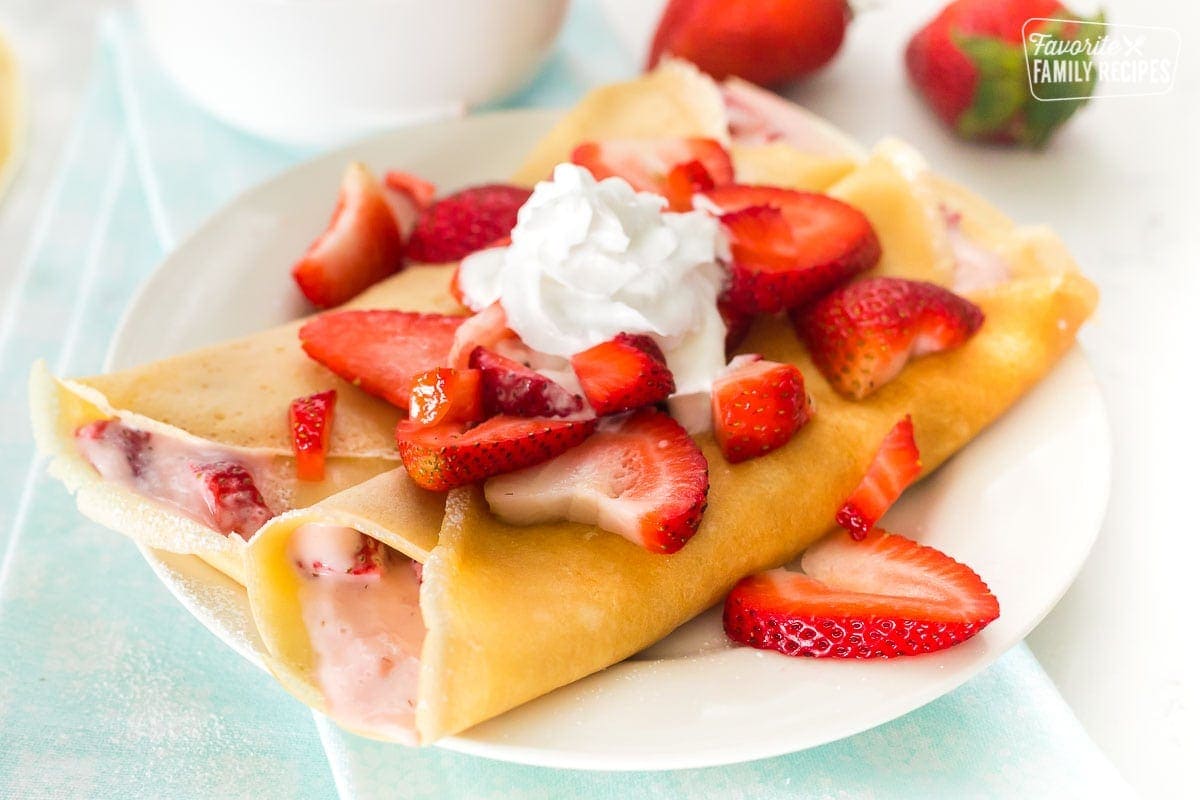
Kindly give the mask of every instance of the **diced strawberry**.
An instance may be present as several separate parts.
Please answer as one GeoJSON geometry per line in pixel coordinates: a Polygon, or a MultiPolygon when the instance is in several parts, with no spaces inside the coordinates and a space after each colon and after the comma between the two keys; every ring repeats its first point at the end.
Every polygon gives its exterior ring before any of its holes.
{"type": "Polygon", "coordinates": [[[142,474],[148,463],[151,433],[129,427],[116,418],[92,421],[81,426],[75,432],[76,438],[90,440],[116,447],[125,458],[131,475],[136,478],[142,474]]]}
{"type": "Polygon", "coordinates": [[[411,383],[414,375],[445,363],[456,332],[465,319],[461,317],[388,310],[353,310],[321,314],[308,322],[298,331],[302,346],[309,356],[339,376],[369,393],[383,398],[403,409],[408,409],[411,383]]]}
{"type": "Polygon", "coordinates": [[[623,178],[636,190],[656,193],[669,199],[671,211],[690,211],[692,194],[729,183],[733,180],[733,164],[727,151],[716,140],[703,138],[676,138],[672,139],[624,139],[582,143],[572,152],[571,161],[588,169],[597,180],[613,177],[623,178]]]}
{"type": "Polygon", "coordinates": [[[804,305],[844,281],[876,265],[880,255],[880,243],[870,222],[860,211],[827,195],[771,187],[731,185],[705,192],[706,201],[722,210],[721,222],[729,238],[733,259],[729,296],[733,305],[747,312],[773,313],[804,305]]]}
{"type": "Polygon", "coordinates": [[[717,300],[717,308],[726,327],[725,349],[727,358],[732,356],[748,334],[754,319],[754,314],[745,312],[733,305],[730,301],[727,293],[723,293],[717,300]]]}
{"type": "Polygon", "coordinates": [[[515,338],[516,334],[508,327],[506,314],[499,302],[496,302],[467,318],[461,327],[457,330],[447,358],[447,363],[454,368],[463,369],[469,368],[471,355],[477,347],[493,348],[500,342],[515,338]]]}
{"type": "Polygon", "coordinates": [[[312,243],[305,254],[292,268],[293,277],[306,297],[317,307],[326,308],[342,304],[373,284],[398,271],[404,263],[404,245],[392,206],[379,183],[364,165],[354,162],[347,168],[342,181],[338,202],[326,231],[312,243]]]}
{"type": "Polygon", "coordinates": [[[289,426],[298,479],[306,481],[322,481],[325,474],[325,460],[336,401],[336,390],[329,390],[293,400],[289,408],[289,426]]]}
{"type": "Polygon", "coordinates": [[[974,571],[939,551],[877,528],[863,542],[855,542],[845,532],[831,534],[808,550],[801,561],[804,574],[777,569],[740,580],[724,602],[724,625],[727,635],[736,642],[793,656],[849,658],[884,658],[933,652],[969,639],[999,616],[998,601],[974,571]]]}
{"type": "Polygon", "coordinates": [[[592,347],[571,357],[571,364],[578,378],[588,401],[598,415],[607,415],[662,402],[676,390],[674,380],[660,347],[649,336],[621,333],[611,340],[592,347]]]}
{"type": "Polygon", "coordinates": [[[810,307],[797,311],[793,316],[798,333],[806,342],[813,360],[832,386],[841,394],[858,399],[865,397],[894,378],[911,358],[958,347],[967,341],[983,324],[984,314],[978,306],[946,289],[931,283],[888,277],[861,280],[835,290],[810,307]]]}
{"type": "Polygon", "coordinates": [[[500,355],[483,347],[476,347],[469,359],[470,367],[481,372],[483,407],[487,416],[499,414],[522,417],[565,417],[583,411],[583,399],[544,375],[518,362],[500,355]]]}
{"type": "Polygon", "coordinates": [[[246,541],[273,516],[263,499],[249,471],[242,465],[232,461],[219,461],[208,463],[193,463],[188,466],[199,481],[199,491],[208,511],[212,528],[223,534],[236,533],[246,541]]]}
{"type": "Polygon", "coordinates": [[[418,374],[414,377],[410,395],[409,418],[423,425],[435,425],[451,422],[471,423],[482,420],[485,416],[482,392],[482,373],[476,369],[459,370],[447,368],[436,368],[418,374]]]}
{"type": "Polygon", "coordinates": [[[404,419],[398,424],[396,433],[401,459],[414,483],[426,489],[440,491],[476,482],[491,476],[524,468],[550,459],[577,445],[589,436],[596,427],[596,418],[570,420],[497,416],[469,429],[458,422],[429,427],[404,419]]]}
{"type": "Polygon", "coordinates": [[[911,483],[919,476],[922,466],[914,437],[911,416],[907,416],[892,428],[885,437],[860,483],[845,502],[836,515],[837,524],[848,530],[853,538],[862,540],[911,483]]]}
{"type": "Polygon", "coordinates": [[[763,360],[756,360],[749,363],[731,364],[732,369],[715,379],[712,386],[712,406],[714,435],[727,461],[736,463],[765,454],[786,444],[812,417],[812,409],[800,370],[793,365],[763,360]]]}
{"type": "Polygon", "coordinates": [[[705,507],[709,484],[707,460],[686,431],[667,414],[646,407],[625,416],[606,419],[586,442],[543,464],[489,480],[484,489],[492,510],[508,522],[520,524],[566,520],[597,526],[620,535],[655,553],[673,553],[682,548],[698,529],[705,507]]]}
{"type": "Polygon", "coordinates": [[[384,184],[390,190],[407,193],[414,201],[420,209],[428,208],[433,202],[436,195],[436,185],[412,174],[398,170],[390,170],[385,173],[384,184]]]}
{"type": "Polygon", "coordinates": [[[421,214],[408,242],[408,254],[411,260],[427,263],[444,263],[456,261],[475,251],[489,246],[510,233],[516,223],[518,210],[530,196],[531,190],[521,187],[499,184],[490,184],[462,190],[435,202],[421,214]]]}

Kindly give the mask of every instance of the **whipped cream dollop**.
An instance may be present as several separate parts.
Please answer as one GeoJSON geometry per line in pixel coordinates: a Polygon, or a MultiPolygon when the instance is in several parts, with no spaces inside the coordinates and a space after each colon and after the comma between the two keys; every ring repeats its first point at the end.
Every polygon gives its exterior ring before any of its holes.
{"type": "Polygon", "coordinates": [[[708,393],[713,378],[725,365],[724,347],[725,327],[715,304],[726,277],[717,259],[725,245],[716,220],[705,212],[664,213],[665,199],[652,193],[637,192],[621,177],[596,181],[588,170],[569,163],[556,166],[552,180],[539,183],[519,213],[510,246],[477,252],[462,262],[458,283],[470,305],[478,308],[498,300],[506,312],[509,326],[530,348],[565,358],[623,333],[651,335],[662,348],[675,378],[678,397],[708,393]]]}

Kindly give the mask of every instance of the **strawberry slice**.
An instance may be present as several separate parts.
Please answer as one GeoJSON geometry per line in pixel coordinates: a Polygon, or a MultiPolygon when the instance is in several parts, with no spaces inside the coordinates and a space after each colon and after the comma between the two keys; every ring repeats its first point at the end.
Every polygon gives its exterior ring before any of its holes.
{"type": "Polygon", "coordinates": [[[425,489],[440,491],[476,482],[495,475],[516,470],[549,460],[584,441],[596,427],[596,418],[569,420],[496,416],[470,429],[458,422],[429,427],[410,420],[403,420],[397,425],[396,433],[401,459],[413,481],[425,489]]]}
{"type": "Polygon", "coordinates": [[[479,347],[494,348],[502,342],[516,339],[516,334],[508,327],[506,314],[499,302],[495,302],[468,318],[456,332],[447,358],[449,365],[462,370],[470,367],[470,358],[475,349],[479,347]]]}
{"type": "Polygon", "coordinates": [[[232,461],[218,461],[209,463],[189,463],[192,473],[198,479],[200,495],[208,511],[210,524],[213,529],[226,535],[236,533],[246,541],[273,516],[256,486],[251,474],[244,466],[232,461]]]}
{"type": "Polygon", "coordinates": [[[410,396],[409,419],[426,426],[450,422],[470,423],[482,420],[485,416],[481,385],[482,372],[475,369],[460,370],[445,368],[437,368],[417,374],[413,379],[410,396]]]}
{"type": "Polygon", "coordinates": [[[806,342],[814,361],[831,385],[841,394],[857,399],[865,397],[894,378],[911,358],[958,347],[967,341],[983,324],[984,314],[978,306],[946,289],[935,284],[890,277],[880,277],[861,280],[833,291],[809,308],[797,311],[793,316],[798,333],[806,342]]]}
{"type": "Polygon", "coordinates": [[[727,461],[737,463],[760,456],[786,444],[798,430],[808,422],[813,412],[800,371],[793,365],[764,360],[757,356],[739,356],[730,364],[730,369],[714,381],[712,387],[712,406],[714,435],[727,461]]]}
{"type": "Polygon", "coordinates": [[[312,243],[305,254],[292,268],[292,275],[305,297],[317,307],[326,308],[342,304],[375,283],[396,272],[404,265],[404,243],[394,215],[393,207],[380,184],[363,164],[353,162],[344,173],[337,204],[326,231],[312,243]]]}
{"type": "Polygon", "coordinates": [[[726,327],[725,349],[726,357],[732,357],[750,331],[755,315],[743,311],[732,304],[727,292],[719,296],[717,302],[717,308],[726,327]]]}
{"type": "Polygon", "coordinates": [[[507,358],[483,347],[476,347],[471,353],[469,361],[471,369],[481,371],[483,408],[488,416],[500,414],[522,417],[565,417],[583,411],[583,399],[544,375],[512,359],[507,358]]]}
{"type": "Polygon", "coordinates": [[[398,170],[390,170],[384,174],[384,186],[390,190],[407,194],[421,210],[429,207],[433,202],[436,195],[436,185],[412,174],[398,170]]]}
{"type": "Polygon", "coordinates": [[[724,625],[727,635],[736,642],[793,656],[848,658],[884,658],[925,653],[943,649],[971,638],[999,616],[999,603],[978,574],[938,550],[876,528],[863,542],[855,542],[844,532],[833,533],[806,551],[801,563],[804,574],[778,569],[749,576],[738,583],[724,602],[724,625]]]}
{"type": "Polygon", "coordinates": [[[733,164],[727,151],[716,140],[703,138],[678,138],[674,139],[624,139],[582,143],[572,152],[571,161],[588,169],[597,180],[613,177],[624,178],[635,190],[650,192],[667,197],[671,211],[686,211],[692,209],[692,193],[731,183],[734,175],[733,164]]]}
{"type": "Polygon", "coordinates": [[[911,416],[905,416],[885,437],[860,483],[845,502],[836,515],[837,524],[848,530],[854,539],[862,540],[911,483],[919,476],[922,467],[914,437],[911,416]]]}
{"type": "Polygon", "coordinates": [[[876,265],[880,255],[880,243],[868,219],[856,209],[827,195],[761,186],[728,185],[704,193],[706,204],[721,209],[721,222],[729,238],[733,259],[729,296],[733,305],[748,313],[773,313],[804,305],[845,280],[876,265]]]}
{"type": "Polygon", "coordinates": [[[412,376],[445,363],[456,332],[465,319],[461,317],[388,310],[354,310],[321,314],[308,322],[298,331],[302,346],[309,356],[339,376],[369,393],[380,397],[403,409],[408,409],[412,376]]]}
{"type": "Polygon", "coordinates": [[[675,382],[660,348],[649,336],[621,333],[611,340],[592,347],[571,357],[571,364],[578,378],[588,401],[598,415],[607,415],[665,401],[675,390],[675,382]]]}
{"type": "Polygon", "coordinates": [[[530,196],[531,189],[501,184],[489,184],[462,190],[435,202],[422,212],[408,241],[408,254],[411,260],[427,263],[443,263],[457,261],[471,253],[489,246],[510,233],[517,220],[517,212],[530,196]]]}
{"type": "Polygon", "coordinates": [[[582,444],[541,465],[488,480],[484,490],[492,510],[508,523],[523,524],[564,520],[593,525],[622,536],[654,553],[675,553],[695,534],[703,515],[709,485],[707,460],[683,427],[664,412],[646,408],[625,416],[602,420],[596,433],[582,444]]]}
{"type": "Polygon", "coordinates": [[[297,479],[305,481],[322,481],[325,474],[325,460],[336,401],[336,390],[329,390],[293,400],[289,408],[289,425],[296,464],[297,479]]]}

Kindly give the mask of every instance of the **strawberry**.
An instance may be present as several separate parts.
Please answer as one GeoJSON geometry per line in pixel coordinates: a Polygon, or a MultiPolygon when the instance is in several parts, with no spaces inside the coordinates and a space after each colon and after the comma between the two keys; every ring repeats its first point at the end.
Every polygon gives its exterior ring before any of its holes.
{"type": "Polygon", "coordinates": [[[717,306],[719,312],[726,327],[725,350],[727,358],[732,356],[748,334],[754,319],[754,314],[745,312],[735,307],[729,299],[727,291],[718,297],[717,306]]]}
{"type": "Polygon", "coordinates": [[[484,490],[492,510],[508,522],[519,524],[565,520],[596,526],[622,536],[654,553],[675,553],[696,533],[705,507],[709,483],[706,458],[688,434],[670,415],[645,407],[626,416],[606,418],[586,442],[543,464],[489,480],[484,490]]]}
{"type": "Polygon", "coordinates": [[[761,85],[775,85],[810,73],[828,63],[840,48],[852,12],[844,0],[670,0],[660,19],[647,60],[647,68],[653,68],[665,54],[687,59],[719,81],[733,74],[761,85]]]}
{"type": "Polygon", "coordinates": [[[443,263],[457,261],[477,250],[490,246],[499,239],[509,234],[516,223],[518,211],[532,193],[526,188],[501,184],[489,184],[465,189],[438,200],[422,212],[409,239],[408,254],[411,260],[428,263],[443,263]]]}
{"type": "Polygon", "coordinates": [[[621,333],[611,340],[592,347],[571,357],[571,365],[579,380],[587,400],[598,415],[606,415],[665,401],[675,390],[674,378],[666,365],[665,357],[657,344],[649,336],[621,333]]]}
{"type": "Polygon", "coordinates": [[[423,210],[432,204],[436,195],[436,186],[429,182],[409,173],[398,170],[390,170],[385,173],[383,182],[385,187],[390,190],[407,194],[414,202],[419,209],[423,210]]]}
{"type": "Polygon", "coordinates": [[[325,460],[336,401],[336,390],[329,390],[309,396],[295,399],[290,403],[288,419],[298,480],[306,481],[320,481],[324,479],[325,469],[325,460]]]}
{"type": "Polygon", "coordinates": [[[469,362],[472,369],[481,372],[483,409],[488,416],[499,414],[523,417],[565,417],[583,411],[583,399],[542,374],[518,362],[500,355],[483,347],[476,347],[471,353],[469,362]]]}
{"type": "Polygon", "coordinates": [[[273,516],[263,499],[249,471],[242,465],[232,461],[218,461],[209,463],[192,463],[188,465],[197,479],[200,495],[207,509],[211,527],[224,534],[236,533],[246,541],[273,516]]]}
{"type": "Polygon", "coordinates": [[[475,423],[485,417],[481,383],[482,373],[475,369],[460,370],[445,368],[436,368],[414,375],[410,396],[409,419],[426,426],[450,422],[475,423]]]}
{"type": "Polygon", "coordinates": [[[501,342],[516,338],[516,334],[508,327],[506,314],[499,302],[495,302],[465,320],[456,332],[447,357],[447,363],[456,368],[464,369],[469,367],[470,356],[477,347],[493,348],[501,342]]]}
{"type": "Polygon", "coordinates": [[[704,195],[708,203],[722,209],[721,222],[729,238],[733,261],[728,297],[733,306],[747,313],[772,313],[800,306],[877,263],[881,252],[879,241],[869,220],[859,210],[826,195],[769,187],[732,185],[712,190],[704,195]]]}
{"type": "Polygon", "coordinates": [[[731,363],[731,368],[713,381],[711,402],[715,437],[727,461],[736,463],[765,454],[786,444],[798,430],[808,422],[813,412],[800,371],[793,365],[763,360],[756,356],[740,356],[731,363]]]}
{"type": "Polygon", "coordinates": [[[862,540],[911,483],[919,476],[922,467],[914,438],[911,416],[907,416],[892,428],[885,437],[860,483],[845,502],[836,515],[837,524],[848,530],[854,539],[862,540]]]}
{"type": "MultiPolygon", "coordinates": [[[[95,442],[102,446],[115,447],[125,459],[131,476],[135,478],[140,477],[148,465],[151,457],[151,433],[128,427],[117,418],[92,421],[81,426],[75,432],[76,439],[86,442],[95,442]]],[[[82,451],[99,470],[99,464],[89,455],[95,452],[90,446],[82,451]]]]}
{"type": "Polygon", "coordinates": [[[470,429],[457,422],[428,427],[411,420],[402,420],[397,426],[396,435],[402,462],[416,484],[428,490],[440,491],[476,482],[495,475],[520,469],[549,460],[584,441],[596,427],[596,418],[570,420],[495,416],[470,429]]]}
{"type": "Polygon", "coordinates": [[[848,658],[884,658],[937,651],[969,639],[999,616],[998,601],[974,571],[939,551],[876,528],[863,542],[855,542],[843,531],[829,535],[805,552],[801,564],[804,574],[777,569],[747,577],[737,584],[724,602],[724,625],[727,635],[736,642],[793,656],[848,658]]]}
{"type": "Polygon", "coordinates": [[[690,211],[693,193],[729,183],[733,180],[733,164],[727,151],[715,140],[702,138],[677,139],[625,139],[582,143],[571,154],[572,162],[588,169],[597,180],[613,177],[624,178],[635,190],[650,192],[667,197],[671,211],[690,211]]]}
{"type": "Polygon", "coordinates": [[[894,378],[910,358],[958,347],[968,340],[984,322],[983,312],[978,306],[944,288],[931,283],[888,277],[863,279],[833,291],[813,305],[794,314],[797,331],[807,343],[813,360],[832,386],[842,394],[859,400],[894,378]]]}
{"type": "Polygon", "coordinates": [[[311,319],[298,331],[302,346],[309,356],[339,376],[369,393],[381,397],[404,410],[408,408],[411,383],[414,375],[445,363],[456,332],[465,318],[459,317],[388,310],[353,310],[327,313],[311,319]]]}
{"type": "Polygon", "coordinates": [[[1032,76],[1025,58],[1036,54],[1035,46],[1026,47],[1022,38],[1040,32],[1061,43],[1080,39],[1082,26],[1069,22],[1037,20],[1082,20],[1056,0],[958,0],[950,3],[911,38],[904,55],[909,77],[924,100],[947,126],[962,138],[999,143],[1039,146],[1047,142],[1057,128],[1085,104],[1095,85],[1091,56],[1086,53],[1058,56],[1036,55],[1053,70],[1055,61],[1069,61],[1065,66],[1080,76],[1078,81],[1066,83],[1037,83],[1037,98],[1029,87],[1032,76]]]}
{"type": "Polygon", "coordinates": [[[404,262],[404,244],[394,216],[393,208],[379,183],[364,165],[352,162],[344,174],[337,204],[326,231],[312,243],[304,255],[292,268],[293,277],[305,296],[317,307],[326,308],[342,304],[373,284],[398,271],[404,262]]]}

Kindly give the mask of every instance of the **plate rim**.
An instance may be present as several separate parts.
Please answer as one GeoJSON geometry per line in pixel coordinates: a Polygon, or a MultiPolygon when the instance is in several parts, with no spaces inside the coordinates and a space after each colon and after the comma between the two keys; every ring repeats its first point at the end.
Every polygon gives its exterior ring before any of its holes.
{"type": "MultiPolygon", "coordinates": [[[[1078,341],[1050,370],[1063,369],[1069,360],[1086,376],[1087,390],[1097,404],[1104,435],[1101,445],[1102,463],[1098,467],[1104,482],[1099,501],[1087,526],[1090,536],[1069,568],[1070,578],[1062,583],[1052,600],[1015,635],[1011,643],[993,656],[976,659],[967,669],[955,671],[948,681],[931,681],[927,690],[906,694],[906,702],[898,703],[873,723],[833,726],[833,737],[822,735],[819,742],[796,745],[781,738],[774,745],[729,743],[716,755],[712,750],[670,755],[657,754],[650,759],[612,753],[535,747],[471,738],[470,731],[438,741],[434,746],[465,754],[533,766],[606,771],[646,770],[653,771],[727,765],[774,757],[832,743],[891,722],[951,692],[971,680],[1020,643],[1050,613],[1074,583],[1096,544],[1111,498],[1113,452],[1110,419],[1097,376],[1078,341]]],[[[112,371],[119,362],[142,306],[162,282],[171,282],[172,265],[178,253],[187,249],[250,198],[325,162],[353,160],[355,153],[418,127],[469,124],[474,120],[508,117],[529,125],[548,126],[565,112],[561,109],[516,109],[468,115],[379,132],[305,158],[233,194],[175,242],[137,287],[121,315],[104,357],[104,371],[112,371]]],[[[138,548],[157,578],[183,607],[224,644],[263,670],[267,668],[258,654],[233,640],[199,604],[194,603],[168,575],[170,569],[152,549],[138,544],[138,548]]],[[[703,659],[724,653],[701,654],[703,659]]],[[[182,556],[203,563],[198,556],[182,556]]]]}

